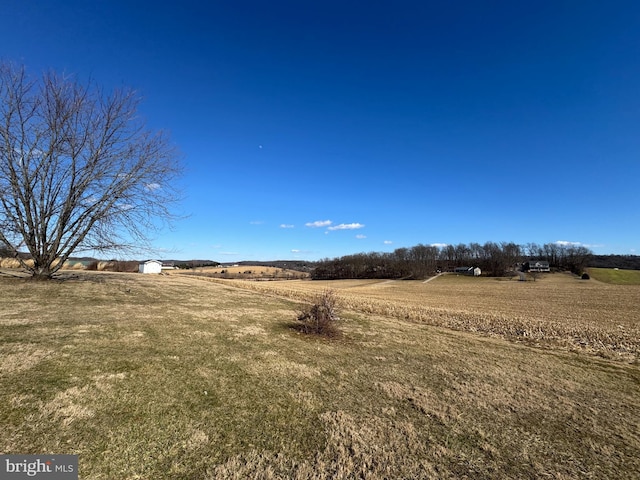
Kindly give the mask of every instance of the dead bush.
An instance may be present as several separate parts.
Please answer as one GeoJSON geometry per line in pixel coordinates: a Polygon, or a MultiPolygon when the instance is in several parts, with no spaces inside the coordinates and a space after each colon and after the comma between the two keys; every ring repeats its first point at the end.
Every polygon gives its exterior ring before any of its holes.
{"type": "Polygon", "coordinates": [[[337,314],[338,298],[336,294],[333,290],[327,289],[316,295],[313,301],[313,303],[302,308],[297,317],[300,326],[300,330],[309,334],[316,334],[331,337],[339,336],[340,332],[336,322],[340,320],[337,314]]]}
{"type": "Polygon", "coordinates": [[[97,271],[98,269],[98,261],[91,261],[91,262],[87,264],[86,270],[91,271],[97,271]]]}
{"type": "Polygon", "coordinates": [[[136,261],[113,261],[111,266],[112,271],[117,272],[137,273],[139,269],[139,263],[136,261]]]}

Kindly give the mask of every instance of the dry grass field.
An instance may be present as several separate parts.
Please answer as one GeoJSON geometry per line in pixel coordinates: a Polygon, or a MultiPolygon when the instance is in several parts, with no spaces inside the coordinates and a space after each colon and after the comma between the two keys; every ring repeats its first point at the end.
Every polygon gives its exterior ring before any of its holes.
{"type": "Polygon", "coordinates": [[[186,270],[175,270],[165,272],[168,274],[175,274],[199,276],[215,278],[236,279],[263,280],[282,280],[305,279],[311,278],[309,273],[295,270],[266,266],[252,266],[244,265],[242,266],[220,267],[202,267],[186,270]]]}
{"type": "Polygon", "coordinates": [[[70,280],[34,283],[0,273],[0,453],[78,453],[82,479],[244,479],[519,478],[592,479],[635,478],[640,470],[640,365],[620,360],[613,348],[608,358],[562,348],[533,348],[528,344],[466,330],[473,318],[482,326],[493,316],[546,325],[565,322],[611,331],[618,315],[623,329],[637,329],[629,303],[639,290],[612,290],[601,296],[598,283],[571,284],[571,279],[546,278],[533,284],[482,279],[483,286],[464,277],[440,278],[427,284],[408,282],[343,282],[330,284],[345,301],[341,316],[342,337],[331,340],[302,335],[292,327],[299,299],[326,285],[314,282],[241,282],[219,283],[181,275],[157,276],[94,272],[69,272],[70,280]],[[459,330],[439,327],[458,317],[463,323],[459,330]],[[563,302],[538,308],[536,298],[563,302]],[[581,315],[596,308],[595,316],[581,315]]]}
{"type": "Polygon", "coordinates": [[[237,282],[232,284],[240,287],[299,300],[308,300],[312,294],[329,287],[339,293],[345,307],[364,313],[381,315],[455,329],[500,336],[537,345],[581,350],[626,361],[637,361],[640,353],[640,285],[610,285],[595,281],[583,281],[569,274],[548,274],[535,281],[520,282],[514,279],[479,278],[453,275],[444,275],[426,283],[419,281],[349,280],[341,281],[287,282],[237,282]]]}

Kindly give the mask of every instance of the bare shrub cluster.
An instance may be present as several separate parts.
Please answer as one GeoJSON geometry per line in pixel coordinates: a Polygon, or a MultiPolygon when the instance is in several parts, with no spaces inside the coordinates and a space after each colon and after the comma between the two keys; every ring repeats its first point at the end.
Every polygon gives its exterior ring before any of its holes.
{"type": "Polygon", "coordinates": [[[316,295],[312,303],[302,308],[298,315],[297,319],[300,323],[301,329],[304,333],[323,335],[329,337],[334,337],[338,336],[340,332],[337,325],[339,318],[337,314],[338,298],[334,290],[326,289],[316,295]]]}
{"type": "Polygon", "coordinates": [[[119,272],[136,273],[138,272],[139,264],[137,261],[113,261],[111,270],[115,272],[119,272]]]}
{"type": "Polygon", "coordinates": [[[97,271],[99,266],[99,262],[97,260],[93,260],[95,261],[91,261],[86,267],[86,270],[91,271],[97,271]]]}
{"type": "Polygon", "coordinates": [[[109,271],[118,272],[137,273],[139,263],[136,261],[121,261],[115,260],[107,262],[103,261],[98,261],[96,260],[91,262],[86,266],[86,270],[91,271],[109,271]]]}

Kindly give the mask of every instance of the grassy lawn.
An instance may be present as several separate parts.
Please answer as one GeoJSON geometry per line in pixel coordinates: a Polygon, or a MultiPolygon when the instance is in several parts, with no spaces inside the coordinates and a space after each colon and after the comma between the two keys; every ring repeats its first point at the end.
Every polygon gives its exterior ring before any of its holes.
{"type": "Polygon", "coordinates": [[[640,270],[625,270],[601,268],[589,268],[588,271],[589,275],[594,279],[606,283],[618,285],[640,285],[640,270]]]}
{"type": "Polygon", "coordinates": [[[0,275],[0,453],[78,453],[81,479],[355,478],[633,478],[640,469],[640,365],[557,349],[541,349],[517,342],[354,310],[342,311],[344,335],[338,341],[309,338],[290,328],[298,305],[293,300],[187,277],[121,274],[79,273],[74,281],[35,283],[0,275]]]}

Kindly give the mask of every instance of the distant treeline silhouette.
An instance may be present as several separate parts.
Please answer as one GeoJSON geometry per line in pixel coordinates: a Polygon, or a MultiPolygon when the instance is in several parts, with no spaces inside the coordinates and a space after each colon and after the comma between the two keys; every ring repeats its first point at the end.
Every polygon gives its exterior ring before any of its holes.
{"type": "Polygon", "coordinates": [[[636,270],[640,270],[640,256],[636,255],[616,255],[613,254],[609,255],[594,255],[589,259],[588,264],[589,267],[604,268],[614,268],[636,270]]]}
{"type": "Polygon", "coordinates": [[[551,243],[540,245],[533,243],[521,245],[510,242],[487,242],[483,244],[476,243],[438,246],[420,244],[409,248],[399,248],[391,252],[375,252],[354,254],[332,259],[320,260],[312,273],[312,279],[355,279],[378,278],[396,279],[403,278],[423,279],[440,272],[452,271],[461,267],[479,267],[485,276],[502,276],[519,269],[521,264],[529,261],[548,261],[551,269],[555,271],[571,271],[577,274],[582,273],[592,255],[592,251],[583,246],[569,244],[551,243]]]}

